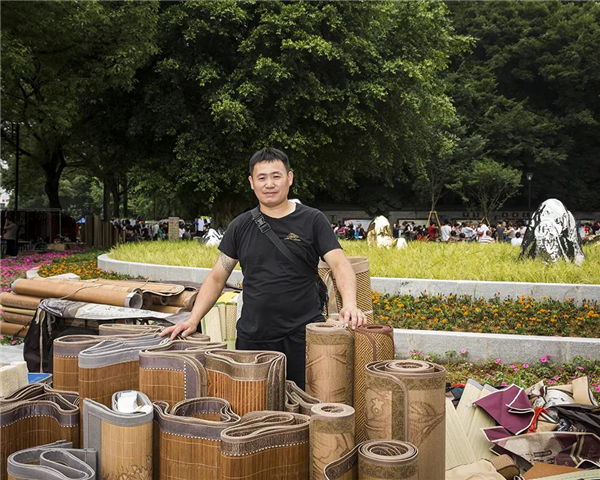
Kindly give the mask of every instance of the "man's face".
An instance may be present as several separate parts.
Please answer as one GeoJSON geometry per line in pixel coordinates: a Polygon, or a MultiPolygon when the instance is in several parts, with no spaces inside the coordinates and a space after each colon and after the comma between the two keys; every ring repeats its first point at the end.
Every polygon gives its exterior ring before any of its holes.
{"type": "Polygon", "coordinates": [[[287,201],[289,190],[293,182],[293,172],[287,172],[284,163],[278,159],[274,161],[265,161],[257,163],[254,167],[253,172],[249,179],[252,190],[254,191],[260,203],[269,206],[276,206],[287,201]]]}

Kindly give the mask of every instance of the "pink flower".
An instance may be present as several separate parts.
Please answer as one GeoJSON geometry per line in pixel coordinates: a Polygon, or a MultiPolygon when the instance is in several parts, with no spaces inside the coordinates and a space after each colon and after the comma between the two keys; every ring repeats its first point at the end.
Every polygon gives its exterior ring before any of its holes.
{"type": "Polygon", "coordinates": [[[514,370],[514,372],[518,372],[519,370],[520,369],[516,367],[512,370],[514,370]]]}
{"type": "Polygon", "coordinates": [[[11,345],[16,345],[17,343],[16,339],[15,341],[14,339],[12,342],[11,340],[11,345]]]}
{"type": "Polygon", "coordinates": [[[510,367],[512,369],[516,368],[514,364],[511,364],[510,367]]]}
{"type": "Polygon", "coordinates": [[[600,392],[600,386],[599,386],[595,388],[596,393],[597,392],[600,392]]]}
{"type": "Polygon", "coordinates": [[[529,368],[529,364],[526,363],[521,366],[526,369],[529,368]]]}
{"type": "Polygon", "coordinates": [[[507,386],[507,382],[503,381],[501,384],[501,386],[507,386]]]}
{"type": "Polygon", "coordinates": [[[584,367],[582,366],[578,366],[577,369],[581,371],[585,370],[584,369],[584,367]]]}
{"type": "Polygon", "coordinates": [[[545,363],[549,360],[548,359],[547,356],[544,356],[540,358],[540,362],[545,363]]]}
{"type": "Polygon", "coordinates": [[[502,360],[501,358],[496,358],[494,361],[494,363],[499,364],[503,361],[502,360]]]}
{"type": "Polygon", "coordinates": [[[548,380],[548,385],[550,385],[554,384],[554,381],[552,380],[548,380]]]}
{"type": "Polygon", "coordinates": [[[427,356],[429,355],[425,355],[424,358],[425,361],[427,361],[429,357],[427,356]]]}
{"type": "Polygon", "coordinates": [[[468,350],[464,348],[460,350],[461,355],[462,354],[464,354],[468,353],[468,350]]]}
{"type": "Polygon", "coordinates": [[[557,380],[557,381],[561,379],[559,378],[561,377],[557,376],[552,377],[555,379],[553,380],[557,380]]]}

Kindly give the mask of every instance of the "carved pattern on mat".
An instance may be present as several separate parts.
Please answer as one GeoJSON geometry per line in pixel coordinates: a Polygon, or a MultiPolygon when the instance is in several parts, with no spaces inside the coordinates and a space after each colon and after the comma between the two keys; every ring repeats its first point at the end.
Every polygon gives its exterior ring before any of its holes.
{"type": "Polygon", "coordinates": [[[445,420],[445,412],[438,413],[430,402],[417,401],[415,402],[409,402],[409,414],[408,412],[409,423],[410,441],[419,447],[433,431],[439,425],[445,420]]]}

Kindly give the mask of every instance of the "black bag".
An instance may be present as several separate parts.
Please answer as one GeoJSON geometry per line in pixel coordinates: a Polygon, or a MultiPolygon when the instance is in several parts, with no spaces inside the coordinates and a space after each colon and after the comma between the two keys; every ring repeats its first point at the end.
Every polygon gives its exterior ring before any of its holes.
{"type": "Polygon", "coordinates": [[[302,274],[315,279],[315,283],[321,304],[320,309],[326,310],[329,300],[328,290],[327,287],[319,275],[315,275],[312,267],[303,259],[292,253],[282,241],[278,238],[264,218],[259,207],[255,207],[251,212],[253,220],[261,232],[266,235],[269,239],[277,248],[302,274]]]}

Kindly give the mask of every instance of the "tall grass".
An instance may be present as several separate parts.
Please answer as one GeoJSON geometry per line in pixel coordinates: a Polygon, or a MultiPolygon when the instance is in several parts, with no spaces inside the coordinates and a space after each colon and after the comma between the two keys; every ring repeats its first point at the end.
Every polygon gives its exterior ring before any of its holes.
{"type": "MultiPolygon", "coordinates": [[[[371,248],[364,242],[349,242],[343,241],[342,245],[347,256],[365,256],[369,258],[372,276],[389,277],[464,280],[515,281],[522,282],[600,284],[600,246],[591,246],[583,248],[587,259],[581,267],[562,261],[556,264],[545,264],[541,261],[533,260],[519,261],[519,249],[508,244],[487,244],[465,243],[451,244],[412,242],[403,250],[371,248]]],[[[113,249],[110,253],[111,258],[124,261],[194,267],[212,267],[218,256],[218,249],[191,242],[149,242],[124,244],[113,249]]]]}

